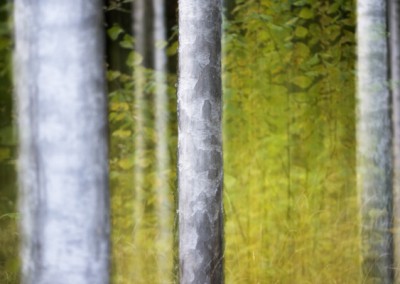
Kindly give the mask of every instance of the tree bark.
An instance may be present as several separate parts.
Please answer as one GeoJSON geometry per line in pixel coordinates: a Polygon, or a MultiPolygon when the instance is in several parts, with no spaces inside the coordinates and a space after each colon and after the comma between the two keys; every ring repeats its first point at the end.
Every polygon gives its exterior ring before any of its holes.
{"type": "Polygon", "coordinates": [[[38,1],[16,0],[14,9],[15,31],[15,79],[18,108],[20,148],[19,165],[20,201],[22,236],[21,252],[22,258],[22,283],[42,284],[47,283],[69,284],[108,283],[109,277],[109,216],[107,140],[107,105],[104,68],[102,0],[44,0],[38,1]]]}
{"type": "Polygon", "coordinates": [[[179,197],[179,243],[180,265],[180,283],[223,283],[223,212],[222,205],[223,165],[221,127],[221,21],[222,5],[221,0],[179,0],[179,38],[180,42],[179,55],[178,117],[178,175],[179,197]]]}
{"type": "Polygon", "coordinates": [[[390,103],[390,95],[388,87],[388,65],[386,16],[386,0],[359,0],[357,10],[358,69],[358,107],[357,140],[358,145],[357,154],[358,185],[360,193],[361,205],[362,270],[362,278],[365,283],[393,283],[393,278],[392,225],[392,159],[390,103]]]}
{"type": "MultiPolygon", "coordinates": [[[[398,0],[388,0],[389,22],[389,40],[390,62],[390,76],[391,86],[392,104],[393,126],[393,163],[394,167],[393,172],[393,190],[394,200],[393,204],[394,216],[394,252],[395,266],[396,268],[400,267],[400,54],[399,49],[400,41],[399,32],[400,21],[399,17],[400,7],[398,0]]],[[[397,268],[395,271],[395,283],[400,283],[400,274],[397,268]]]]}

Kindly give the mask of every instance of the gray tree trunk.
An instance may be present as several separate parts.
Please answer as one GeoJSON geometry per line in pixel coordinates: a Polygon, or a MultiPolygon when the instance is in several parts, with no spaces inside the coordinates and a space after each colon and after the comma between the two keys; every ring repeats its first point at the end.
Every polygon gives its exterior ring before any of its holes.
{"type": "Polygon", "coordinates": [[[393,283],[393,276],[392,227],[392,153],[391,136],[390,95],[388,87],[388,74],[387,33],[386,22],[387,12],[385,0],[358,0],[357,15],[358,65],[357,63],[358,87],[357,158],[358,184],[361,201],[362,274],[363,283],[393,283]]]}
{"type": "MultiPolygon", "coordinates": [[[[394,213],[394,251],[395,267],[400,268],[400,51],[400,28],[399,30],[400,22],[399,14],[400,10],[400,5],[398,0],[388,0],[389,4],[388,8],[389,14],[389,32],[390,44],[389,48],[390,52],[390,75],[392,98],[393,128],[393,159],[394,159],[393,163],[394,167],[393,171],[394,175],[393,183],[394,193],[393,191],[394,199],[393,205],[394,213]]],[[[400,283],[400,272],[395,268],[395,283],[400,283]]]]}
{"type": "Polygon", "coordinates": [[[76,284],[109,283],[109,216],[107,138],[107,102],[105,89],[103,49],[103,31],[102,0],[43,0],[39,1],[15,0],[15,78],[19,120],[20,154],[19,160],[20,182],[20,201],[22,236],[21,252],[22,258],[22,283],[33,284],[76,284]]]}
{"type": "Polygon", "coordinates": [[[193,283],[223,283],[223,212],[222,205],[223,165],[221,127],[221,22],[222,4],[221,0],[179,0],[179,38],[180,42],[179,59],[178,116],[178,175],[179,197],[179,243],[180,265],[180,280],[182,284],[193,283]]]}

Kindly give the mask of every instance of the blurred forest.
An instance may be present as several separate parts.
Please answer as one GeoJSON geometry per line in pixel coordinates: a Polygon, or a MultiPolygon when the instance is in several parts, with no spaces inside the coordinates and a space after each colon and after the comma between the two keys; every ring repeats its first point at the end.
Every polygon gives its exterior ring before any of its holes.
{"type": "MultiPolygon", "coordinates": [[[[355,1],[345,0],[318,1],[314,0],[237,0],[227,1],[223,28],[224,162],[225,258],[225,283],[358,283],[360,278],[359,218],[355,174],[355,1]]],[[[177,131],[176,122],[177,2],[170,0],[166,4],[165,18],[167,34],[165,42],[150,42],[149,53],[165,48],[168,59],[168,72],[165,82],[157,82],[153,65],[146,63],[146,56],[134,50],[135,36],[132,32],[131,1],[110,1],[105,9],[106,23],[110,137],[110,177],[112,204],[112,283],[177,283],[176,157],[177,131]],[[168,159],[168,166],[160,176],[168,176],[166,186],[161,185],[157,164],[156,147],[163,138],[157,133],[155,99],[158,85],[163,83],[168,96],[168,159]],[[135,101],[135,91],[139,86],[146,96],[139,110],[135,101]],[[139,134],[137,123],[139,112],[145,122],[139,134]],[[135,143],[140,135],[143,139],[140,154],[135,143]],[[140,177],[141,189],[134,188],[140,177]],[[141,74],[140,83],[135,72],[141,74]]],[[[16,146],[12,100],[11,63],[12,52],[10,15],[11,5],[1,2],[0,15],[0,187],[0,283],[18,283],[18,246],[15,168],[16,146]]]]}
{"type": "Polygon", "coordinates": [[[13,106],[11,68],[12,56],[12,44],[11,40],[12,36],[11,29],[11,3],[3,0],[0,4],[0,228],[0,283],[19,283],[18,244],[18,236],[17,227],[18,215],[16,212],[16,198],[17,194],[16,183],[16,171],[15,167],[16,151],[17,142],[15,132],[16,132],[13,106]]]}

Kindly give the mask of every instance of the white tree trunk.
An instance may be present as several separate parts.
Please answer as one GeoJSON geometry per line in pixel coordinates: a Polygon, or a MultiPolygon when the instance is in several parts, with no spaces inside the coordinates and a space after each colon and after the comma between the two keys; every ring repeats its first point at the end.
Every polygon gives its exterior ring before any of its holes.
{"type": "Polygon", "coordinates": [[[394,199],[393,205],[394,207],[394,244],[395,274],[395,283],[400,283],[400,273],[398,269],[400,266],[400,51],[400,26],[400,18],[399,20],[400,5],[398,0],[389,0],[389,4],[388,8],[389,14],[389,32],[390,44],[389,48],[390,52],[390,76],[392,96],[393,129],[393,148],[394,170],[393,168],[394,176],[393,183],[394,193],[393,191],[394,199]]]}
{"type": "Polygon", "coordinates": [[[19,161],[20,179],[20,201],[22,236],[22,283],[33,284],[69,284],[108,283],[109,275],[109,216],[107,138],[107,104],[104,73],[102,0],[43,0],[39,1],[15,0],[15,76],[19,121],[20,153],[19,161]]]}
{"type": "Polygon", "coordinates": [[[151,68],[153,60],[152,15],[152,4],[150,0],[133,0],[133,29],[135,40],[135,51],[142,59],[141,63],[134,66],[134,73],[135,121],[135,144],[134,183],[135,192],[134,201],[134,230],[133,234],[134,254],[133,273],[130,281],[137,283],[145,283],[146,279],[154,279],[153,275],[145,274],[149,269],[146,265],[148,258],[153,252],[150,247],[148,239],[149,235],[145,227],[149,227],[146,211],[146,199],[151,189],[149,181],[150,172],[148,162],[152,158],[149,154],[149,143],[150,139],[149,134],[152,127],[150,114],[152,113],[151,106],[151,98],[145,88],[146,83],[148,83],[145,72],[145,68],[151,68]]]}
{"type": "Polygon", "coordinates": [[[179,0],[179,38],[180,42],[179,55],[178,120],[178,175],[179,197],[179,243],[180,265],[180,280],[182,284],[193,283],[223,283],[223,216],[222,205],[223,165],[221,127],[221,21],[222,5],[221,0],[179,0]]]}
{"type": "Polygon", "coordinates": [[[387,51],[386,0],[358,0],[357,17],[358,62],[357,66],[358,86],[357,159],[358,186],[360,191],[361,209],[362,266],[363,283],[393,283],[393,270],[392,233],[392,159],[390,101],[390,95],[388,87],[388,56],[387,51]]]}
{"type": "Polygon", "coordinates": [[[167,282],[172,282],[173,262],[173,255],[172,251],[173,243],[173,233],[172,229],[173,225],[173,214],[172,201],[169,181],[170,177],[170,163],[168,147],[169,139],[169,133],[168,128],[169,124],[168,109],[168,100],[166,74],[167,76],[167,56],[165,48],[163,47],[167,40],[166,21],[165,0],[153,0],[153,9],[154,13],[153,20],[153,35],[155,46],[153,58],[155,74],[155,118],[156,142],[156,175],[155,192],[158,202],[157,206],[158,236],[156,243],[157,253],[158,279],[167,282]]]}

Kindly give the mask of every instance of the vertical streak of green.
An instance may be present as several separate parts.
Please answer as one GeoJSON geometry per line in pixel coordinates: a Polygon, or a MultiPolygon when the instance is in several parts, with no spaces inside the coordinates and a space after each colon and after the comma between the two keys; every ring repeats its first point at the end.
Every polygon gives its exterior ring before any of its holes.
{"type": "Polygon", "coordinates": [[[232,20],[225,23],[224,58],[224,119],[226,222],[226,278],[229,283],[354,283],[359,282],[357,196],[355,181],[354,92],[355,36],[355,9],[352,1],[285,1],[275,2],[263,1],[237,1],[232,20]],[[243,260],[250,261],[250,265],[243,265],[243,260]],[[252,224],[246,228],[245,223],[252,224]]]}
{"type": "Polygon", "coordinates": [[[10,18],[12,7],[10,1],[3,1],[0,5],[0,225],[1,229],[0,238],[0,283],[10,284],[19,283],[19,273],[18,244],[19,234],[17,229],[18,215],[16,212],[16,194],[17,190],[16,183],[16,173],[15,168],[16,148],[17,144],[14,133],[15,133],[13,117],[12,82],[11,81],[11,57],[12,51],[10,18]]]}

